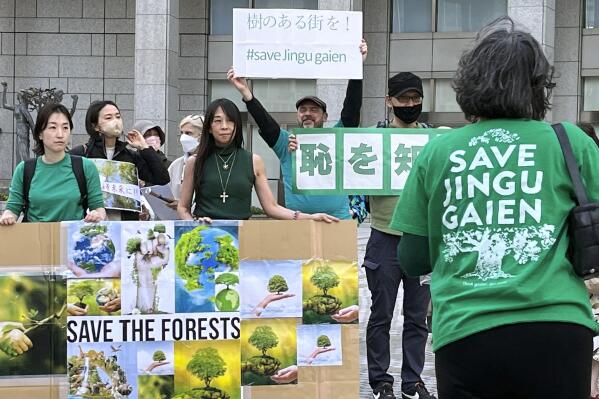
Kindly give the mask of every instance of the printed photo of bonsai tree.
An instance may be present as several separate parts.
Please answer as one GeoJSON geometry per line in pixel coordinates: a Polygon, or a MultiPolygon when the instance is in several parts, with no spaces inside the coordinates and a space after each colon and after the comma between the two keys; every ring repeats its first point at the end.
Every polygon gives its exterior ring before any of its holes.
{"type": "Polygon", "coordinates": [[[214,379],[225,375],[227,370],[227,366],[224,360],[220,355],[217,349],[210,347],[206,347],[196,351],[191,360],[187,365],[187,371],[203,381],[205,387],[195,388],[191,390],[177,395],[172,399],[230,399],[231,397],[228,393],[216,387],[211,385],[214,379]]]}
{"type": "Polygon", "coordinates": [[[166,228],[164,224],[156,224],[148,229],[144,234],[138,230],[136,235],[128,239],[126,246],[128,257],[132,263],[131,277],[136,289],[136,295],[135,304],[131,312],[134,314],[152,314],[159,313],[158,277],[168,264],[170,255],[170,241],[171,237],[166,233],[166,228]]]}
{"type": "Polygon", "coordinates": [[[241,333],[241,361],[242,385],[276,385],[275,381],[279,371],[288,367],[297,365],[297,337],[296,332],[297,320],[289,317],[288,319],[256,319],[242,320],[241,333]]]}
{"type": "Polygon", "coordinates": [[[238,291],[229,287],[239,284],[239,278],[237,274],[233,273],[224,273],[217,275],[215,280],[215,284],[220,285],[224,285],[227,287],[218,292],[215,297],[215,306],[219,311],[228,312],[238,311],[240,303],[240,297],[238,291]]]}
{"type": "Polygon", "coordinates": [[[357,323],[359,311],[358,274],[357,262],[321,260],[317,259],[309,261],[303,265],[303,324],[333,323],[357,323]]]}
{"type": "Polygon", "coordinates": [[[240,314],[243,319],[254,318],[267,318],[302,317],[302,298],[299,294],[302,290],[302,275],[301,260],[271,260],[249,261],[245,260],[240,263],[240,293],[241,299],[240,314]]]}
{"type": "Polygon", "coordinates": [[[298,366],[329,366],[342,364],[342,339],[341,326],[338,324],[316,324],[312,325],[302,325],[298,326],[297,336],[298,350],[298,366]]]}
{"type": "Polygon", "coordinates": [[[331,346],[331,342],[329,337],[326,335],[322,335],[318,337],[317,342],[317,347],[326,349],[327,348],[331,346]]]}
{"type": "Polygon", "coordinates": [[[94,290],[92,286],[92,282],[88,280],[80,280],[69,284],[68,290],[68,295],[73,296],[78,298],[78,302],[74,303],[73,305],[78,307],[81,309],[86,310],[89,306],[84,302],[84,298],[93,296],[95,294],[94,290]]]}

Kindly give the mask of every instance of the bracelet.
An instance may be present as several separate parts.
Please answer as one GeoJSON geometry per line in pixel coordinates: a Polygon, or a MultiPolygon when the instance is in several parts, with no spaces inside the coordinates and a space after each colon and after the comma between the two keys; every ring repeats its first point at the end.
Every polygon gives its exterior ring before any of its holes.
{"type": "Polygon", "coordinates": [[[299,210],[295,210],[293,214],[293,219],[291,220],[298,220],[300,212],[299,210]]]}

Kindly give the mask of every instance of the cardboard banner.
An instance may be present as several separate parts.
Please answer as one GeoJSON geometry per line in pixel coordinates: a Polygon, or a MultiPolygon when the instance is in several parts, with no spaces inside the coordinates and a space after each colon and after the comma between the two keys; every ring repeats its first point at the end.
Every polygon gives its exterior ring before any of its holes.
{"type": "Polygon", "coordinates": [[[237,75],[249,77],[309,79],[362,79],[362,59],[359,47],[362,37],[362,12],[292,9],[233,9],[233,63],[237,75]]]}
{"type": "Polygon", "coordinates": [[[96,166],[98,170],[106,209],[123,210],[141,212],[141,196],[137,171],[136,166],[132,163],[115,161],[103,159],[90,159],[96,166]]]}
{"type": "Polygon", "coordinates": [[[321,195],[334,194],[399,195],[403,189],[414,161],[424,146],[430,139],[448,130],[428,129],[324,128],[320,129],[313,128],[309,129],[294,129],[298,142],[298,149],[292,153],[293,191],[297,193],[321,195]]]}
{"type": "Polygon", "coordinates": [[[0,396],[10,392],[12,398],[55,398],[57,391],[67,392],[70,399],[109,397],[124,399],[163,397],[182,399],[200,397],[239,399],[244,385],[244,398],[267,398],[273,395],[292,398],[331,398],[330,389],[357,398],[359,381],[357,242],[355,223],[345,222],[329,225],[307,221],[217,221],[210,225],[182,221],[152,222],[107,222],[96,224],[73,222],[58,224],[29,224],[0,229],[1,263],[12,267],[0,267],[0,288],[12,302],[0,314],[0,396]],[[23,257],[13,251],[28,235],[28,250],[36,255],[23,257]],[[290,233],[296,240],[293,246],[290,240],[273,248],[274,238],[285,239],[290,233]],[[42,377],[38,387],[31,385],[31,376],[42,377]],[[35,261],[49,266],[18,266],[35,261]]]}

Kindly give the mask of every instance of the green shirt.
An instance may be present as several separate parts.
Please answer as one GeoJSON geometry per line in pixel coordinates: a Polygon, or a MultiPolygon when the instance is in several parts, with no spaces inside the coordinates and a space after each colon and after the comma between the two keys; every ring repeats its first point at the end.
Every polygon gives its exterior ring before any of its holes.
{"type": "MultiPolygon", "coordinates": [[[[565,257],[568,245],[567,220],[570,210],[575,206],[573,188],[557,137],[549,124],[538,121],[510,120],[488,120],[460,128],[431,140],[416,160],[397,207],[390,227],[403,232],[428,237],[432,270],[431,290],[433,305],[433,350],[478,332],[507,324],[541,321],[576,323],[597,331],[597,325],[593,319],[585,286],[565,257]]],[[[599,150],[592,140],[571,123],[564,123],[591,200],[599,201],[599,150]]],[[[427,271],[411,269],[408,274],[421,274],[427,271]]],[[[418,265],[405,265],[416,269],[418,265]]]]}
{"type": "MultiPolygon", "coordinates": [[[[28,218],[30,222],[53,222],[79,220],[84,218],[85,213],[80,204],[81,198],[79,187],[71,166],[71,158],[67,153],[62,161],[52,164],[47,164],[38,156],[35,171],[30,185],[28,218]]],[[[99,175],[96,167],[88,158],[83,158],[83,168],[87,184],[88,198],[88,207],[92,210],[104,207],[99,175]]],[[[18,216],[21,212],[24,204],[23,189],[24,162],[20,162],[16,167],[10,187],[8,204],[6,208],[18,216]]]]}
{"type": "Polygon", "coordinates": [[[236,154],[230,149],[224,149],[219,152],[220,158],[214,153],[209,156],[205,162],[200,183],[200,192],[195,195],[196,204],[194,214],[201,217],[207,216],[213,219],[246,220],[251,217],[251,196],[255,179],[252,153],[238,147],[236,154]],[[223,160],[227,161],[228,168],[225,170],[223,160]],[[226,195],[223,202],[223,194],[226,195]]]}

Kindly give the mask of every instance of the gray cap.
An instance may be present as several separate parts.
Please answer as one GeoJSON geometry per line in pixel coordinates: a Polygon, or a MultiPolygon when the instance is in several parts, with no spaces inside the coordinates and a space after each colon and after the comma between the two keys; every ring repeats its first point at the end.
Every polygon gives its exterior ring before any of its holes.
{"type": "Polygon", "coordinates": [[[138,120],[133,127],[134,130],[137,130],[145,137],[147,131],[151,129],[156,129],[158,133],[162,146],[165,142],[165,133],[159,125],[148,120],[138,120]]]}
{"type": "Polygon", "coordinates": [[[315,96],[305,96],[301,98],[296,102],[296,109],[298,109],[304,102],[309,101],[314,103],[318,106],[326,113],[326,103],[322,100],[315,96]]]}

